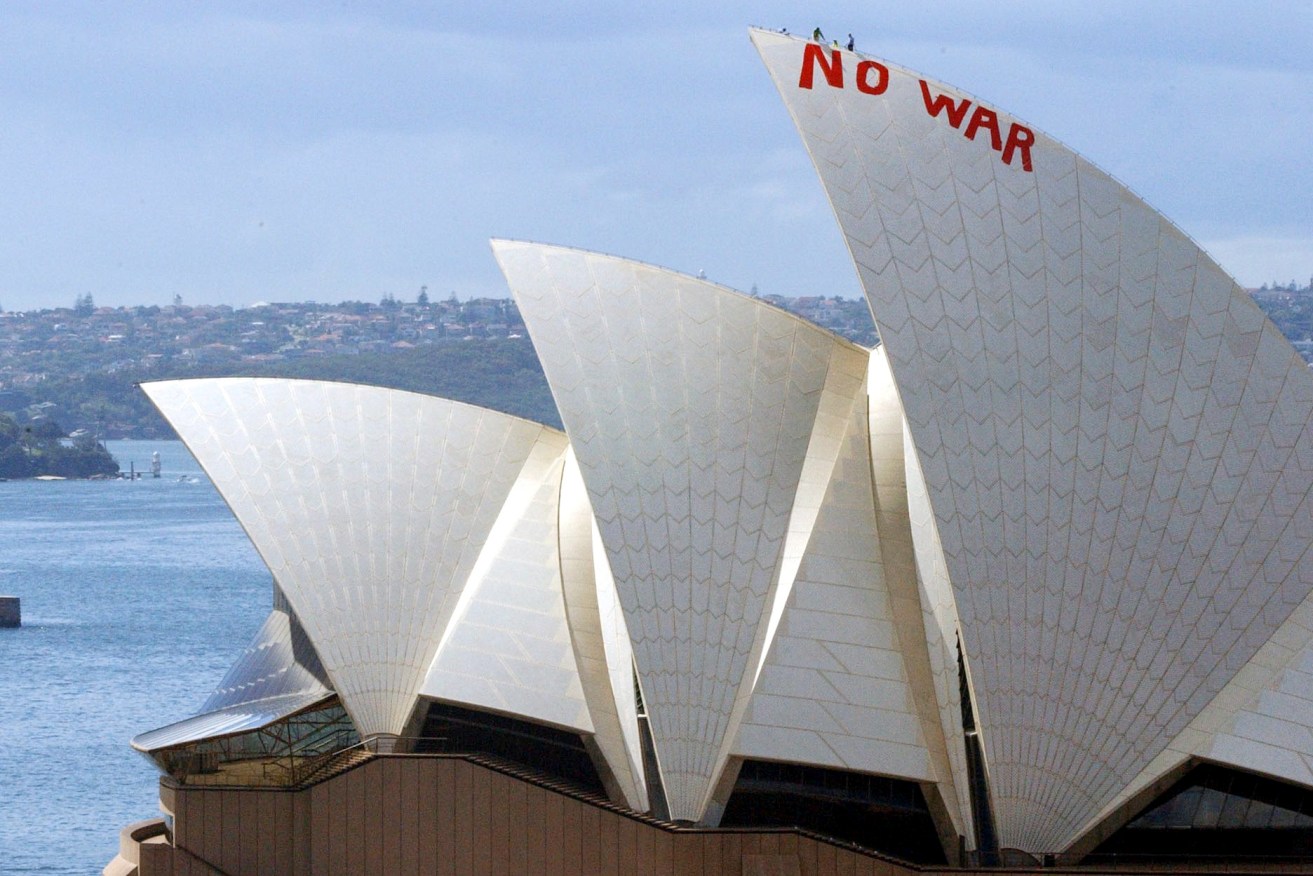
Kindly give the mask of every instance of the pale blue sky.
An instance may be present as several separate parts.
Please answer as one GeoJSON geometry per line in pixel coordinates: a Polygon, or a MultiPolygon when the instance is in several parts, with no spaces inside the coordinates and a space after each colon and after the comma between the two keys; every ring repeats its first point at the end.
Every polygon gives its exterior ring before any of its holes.
{"type": "Polygon", "coordinates": [[[746,35],[748,24],[857,38],[858,47],[970,91],[1074,146],[1174,219],[1245,284],[1310,280],[1313,264],[1313,2],[1283,2],[1042,2],[812,3],[766,2],[736,10],[705,2],[625,6],[594,2],[532,3],[503,0],[456,12],[435,3],[0,2],[0,308],[64,307],[86,292],[101,304],[198,303],[413,298],[423,284],[434,297],[508,294],[486,244],[491,236],[524,238],[612,252],[769,293],[858,295],[854,272],[801,143],[746,35]]]}

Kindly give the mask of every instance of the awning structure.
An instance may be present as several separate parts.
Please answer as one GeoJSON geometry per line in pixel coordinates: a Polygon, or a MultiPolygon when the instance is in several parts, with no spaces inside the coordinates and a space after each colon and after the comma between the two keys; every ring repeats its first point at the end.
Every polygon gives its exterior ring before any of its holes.
{"type": "Polygon", "coordinates": [[[328,700],[336,694],[325,682],[325,672],[314,649],[279,587],[274,585],[274,608],[261,627],[196,715],[137,736],[132,742],[134,748],[147,753],[198,741],[256,730],[328,700]]]}
{"type": "Polygon", "coordinates": [[[148,754],[190,743],[229,736],[261,729],[277,721],[326,702],[336,696],[331,691],[321,690],[270,697],[232,706],[197,715],[139,735],[132,740],[131,745],[139,751],[148,754]]]}

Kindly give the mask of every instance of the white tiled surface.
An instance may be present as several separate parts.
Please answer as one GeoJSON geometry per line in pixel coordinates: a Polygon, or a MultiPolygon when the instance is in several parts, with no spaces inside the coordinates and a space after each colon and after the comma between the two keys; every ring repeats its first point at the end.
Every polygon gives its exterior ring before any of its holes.
{"type": "Polygon", "coordinates": [[[634,262],[562,248],[498,241],[493,246],[542,360],[586,484],[631,639],[671,816],[698,821],[708,804],[753,676],[782,563],[785,538],[835,349],[845,345],[819,328],[725,288],[634,262]]]}
{"type": "MultiPolygon", "coordinates": [[[[974,140],[926,111],[917,77],[890,64],[890,86],[882,96],[864,95],[850,85],[857,56],[844,52],[849,88],[798,88],[804,41],[754,30],[755,41],[811,153],[856,263],[899,387],[961,620],[1003,844],[1041,852],[1062,847],[1201,712],[1313,588],[1313,566],[1304,554],[1313,531],[1313,445],[1307,427],[1313,408],[1313,375],[1240,289],[1180,231],[1108,176],[1037,131],[1033,174],[1003,163],[984,135],[974,140]]],[[[931,82],[933,91],[964,99],[958,91],[931,82]]],[[[1013,119],[996,112],[1005,134],[1013,119]]]]}
{"type": "Polygon", "coordinates": [[[587,734],[594,730],[579,678],[562,592],[558,523],[558,508],[566,442],[563,434],[550,432],[537,443],[511,491],[462,592],[420,692],[429,697],[507,713],[587,734]]]}
{"type": "MultiPolygon", "coordinates": [[[[772,640],[814,533],[816,522],[847,441],[855,405],[865,406],[865,380],[869,359],[868,350],[844,344],[835,346],[818,407],[806,456],[800,475],[780,563],[779,584],[773,596],[766,641],[772,640]]],[[[766,656],[764,652],[760,656],[754,679],[759,675],[766,656]]]]}
{"type": "MultiPolygon", "coordinates": [[[[1198,757],[1313,787],[1313,596],[1301,603],[1280,628],[1234,676],[1226,686],[1152,762],[1085,827],[1094,830],[1138,792],[1189,758],[1198,757]]],[[[1126,820],[1125,811],[1115,823],[1126,820]]]]}
{"type": "Polygon", "coordinates": [[[225,675],[217,688],[203,704],[198,714],[271,697],[301,694],[323,697],[331,692],[326,686],[326,675],[311,642],[275,584],[275,606],[252,640],[225,675]]]}
{"type": "Polygon", "coordinates": [[[312,381],[232,378],[153,383],[144,387],[206,470],[263,557],[314,644],[334,687],[362,735],[402,732],[455,603],[520,472],[540,441],[561,443],[560,434],[536,424],[462,404],[394,390],[312,381]]]}
{"type": "Polygon", "coordinates": [[[326,685],[327,677],[313,646],[275,582],[273,609],[253,638],[194,716],[139,735],[133,741],[134,747],[144,751],[156,750],[217,735],[253,730],[326,699],[333,693],[326,685]]]}
{"type": "Polygon", "coordinates": [[[632,646],[580,472],[573,452],[567,449],[560,493],[560,550],[564,596],[580,678],[594,726],[594,740],[615,779],[623,803],[641,812],[649,809],[637,719],[632,646]]]}
{"type": "MultiPolygon", "coordinates": [[[[927,668],[922,674],[925,690],[914,686],[908,664],[916,660],[925,663],[921,612],[905,508],[877,508],[863,358],[855,384],[847,396],[846,418],[816,424],[836,439],[829,465],[816,475],[824,485],[824,502],[804,516],[795,507],[795,521],[806,527],[805,550],[743,721],[734,753],[746,757],[808,763],[946,784],[950,809],[958,808],[946,759],[935,694],[927,668]],[[904,551],[890,541],[892,568],[884,556],[887,532],[892,541],[902,535],[904,551]],[[918,710],[918,697],[930,706],[918,710]]],[[[898,425],[896,458],[879,463],[892,462],[897,482],[903,481],[901,429],[898,425]]],[[[893,417],[901,425],[895,398],[893,417]]],[[[895,492],[904,485],[884,483],[895,492]]]]}
{"type": "MultiPolygon", "coordinates": [[[[956,604],[926,486],[904,418],[897,438],[902,442],[909,528],[917,570],[917,578],[929,670],[946,746],[946,755],[956,786],[959,809],[965,824],[973,824],[969,796],[969,778],[965,757],[958,665],[958,632],[960,628],[956,604]]],[[[963,831],[969,842],[974,843],[974,831],[963,831]]],[[[885,441],[894,442],[894,436],[886,435],[885,441]]],[[[885,434],[872,428],[872,435],[885,434]]]]}
{"type": "Polygon", "coordinates": [[[1209,709],[1191,726],[1209,737],[1206,744],[1198,744],[1198,755],[1313,787],[1313,599],[1306,600],[1284,624],[1279,634],[1260,650],[1258,655],[1237,675],[1209,709]]]}
{"type": "MultiPolygon", "coordinates": [[[[928,588],[918,566],[917,530],[912,526],[905,418],[884,350],[880,347],[871,352],[868,376],[868,427],[870,439],[875,510],[882,554],[895,622],[904,641],[903,655],[920,720],[926,731],[928,746],[944,805],[954,822],[954,836],[974,837],[962,731],[955,643],[944,631],[957,629],[955,602],[945,579],[935,591],[928,588]]],[[[941,552],[934,556],[940,568],[944,565],[941,552]]],[[[936,541],[927,550],[938,551],[936,541]]]]}

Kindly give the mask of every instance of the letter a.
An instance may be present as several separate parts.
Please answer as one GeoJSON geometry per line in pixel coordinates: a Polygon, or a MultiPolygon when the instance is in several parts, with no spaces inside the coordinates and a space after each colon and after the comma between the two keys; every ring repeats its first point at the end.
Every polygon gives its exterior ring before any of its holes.
{"type": "Polygon", "coordinates": [[[818,44],[808,42],[804,48],[803,64],[800,75],[799,88],[812,90],[815,66],[819,66],[827,82],[832,88],[843,88],[843,74],[840,50],[833,50],[830,61],[826,61],[823,48],[818,44]]]}
{"type": "Polygon", "coordinates": [[[1000,151],[1002,147],[1001,135],[999,130],[997,116],[994,112],[978,106],[964,133],[965,138],[974,140],[977,132],[983,128],[989,130],[991,147],[996,151],[1000,151]]]}
{"type": "Polygon", "coordinates": [[[937,117],[941,111],[945,111],[950,125],[955,128],[959,127],[972,101],[964,99],[959,103],[955,103],[952,99],[945,95],[937,95],[932,99],[927,83],[923,80],[919,80],[927,112],[932,117],[937,117]]]}

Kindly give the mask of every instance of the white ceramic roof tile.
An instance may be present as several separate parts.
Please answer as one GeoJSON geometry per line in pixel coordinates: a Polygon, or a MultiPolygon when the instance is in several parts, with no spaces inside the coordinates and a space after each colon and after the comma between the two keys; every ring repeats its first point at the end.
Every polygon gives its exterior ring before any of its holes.
{"type": "Polygon", "coordinates": [[[901,777],[938,785],[960,830],[960,813],[947,758],[927,653],[904,492],[901,416],[886,376],[870,403],[893,405],[883,416],[868,412],[865,391],[850,398],[847,420],[816,424],[834,431],[841,447],[826,472],[823,504],[803,515],[804,551],[739,732],[734,754],[744,757],[801,762],[901,777]],[[884,480],[877,482],[872,465],[873,446],[892,463],[884,480]],[[886,433],[875,437],[868,432],[874,420],[886,433]],[[884,503],[875,495],[882,487],[884,503]]]}
{"type": "Polygon", "coordinates": [[[584,733],[593,733],[572,646],[562,591],[558,525],[558,507],[566,443],[564,435],[553,433],[535,446],[488,537],[420,691],[425,696],[520,716],[584,733]]]}
{"type": "Polygon", "coordinates": [[[1081,849],[1093,844],[1094,839],[1137,814],[1125,806],[1141,789],[1161,779],[1187,758],[1198,757],[1291,782],[1313,785],[1313,671],[1313,596],[1302,602],[1221,690],[1168,745],[1165,751],[1133,778],[1082,830],[1081,849]]]}
{"type": "Polygon", "coordinates": [[[493,246],[542,360],[588,491],[630,635],[666,796],[673,818],[701,820],[723,764],[759,658],[795,498],[835,350],[853,347],[795,317],[718,286],[653,267],[574,250],[498,241],[493,246]]]}
{"type": "Polygon", "coordinates": [[[254,730],[330,697],[333,692],[327,685],[327,677],[313,646],[275,583],[273,610],[214,691],[193,717],[140,735],[133,740],[133,746],[145,752],[211,737],[254,730]]]}
{"type": "MultiPolygon", "coordinates": [[[[872,437],[882,436],[886,453],[893,454],[892,441],[902,441],[906,490],[906,507],[915,562],[931,684],[920,683],[918,702],[923,708],[930,703],[937,704],[946,750],[943,756],[950,766],[940,771],[953,777],[964,835],[974,844],[969,792],[970,787],[965,758],[957,651],[960,620],[921,466],[916,456],[907,424],[904,418],[896,436],[889,434],[889,429],[872,427],[872,437]]],[[[891,384],[892,380],[885,361],[883,367],[885,381],[891,384]]],[[[885,395],[895,396],[891,387],[884,390],[885,395]]],[[[872,388],[878,386],[873,375],[872,388]]]]}
{"type": "Polygon", "coordinates": [[[962,628],[1003,845],[1043,852],[1062,848],[1189,725],[1313,588],[1313,563],[1282,535],[1300,521],[1313,479],[1310,453],[1313,376],[1242,291],[1182,233],[1115,181],[1063,146],[997,110],[998,144],[975,98],[892,65],[777,34],[754,30],[753,37],[811,153],[852,252],[897,382],[962,628]],[[852,70],[865,59],[889,70],[888,90],[874,96],[854,88],[852,70]],[[847,71],[842,88],[830,85],[815,57],[847,71]],[[812,88],[801,87],[803,69],[813,70],[812,88]]]}
{"type": "Polygon", "coordinates": [[[251,538],[318,651],[326,672],[361,734],[401,733],[415,706],[417,694],[458,597],[520,472],[540,441],[561,442],[560,434],[529,422],[442,399],[371,387],[297,380],[231,378],[152,383],[143,387],[203,465],[251,538]]]}
{"type": "Polygon", "coordinates": [[[201,714],[270,697],[303,694],[322,698],[331,693],[325,672],[312,643],[296,618],[285,598],[275,584],[274,591],[274,608],[252,640],[225,675],[218,687],[201,706],[201,714]]]}
{"type": "Polygon", "coordinates": [[[647,811],[649,806],[643,769],[633,677],[634,654],[607,563],[574,454],[567,449],[560,492],[560,554],[564,600],[583,692],[590,712],[596,746],[615,785],[613,797],[639,811],[647,811]]]}

